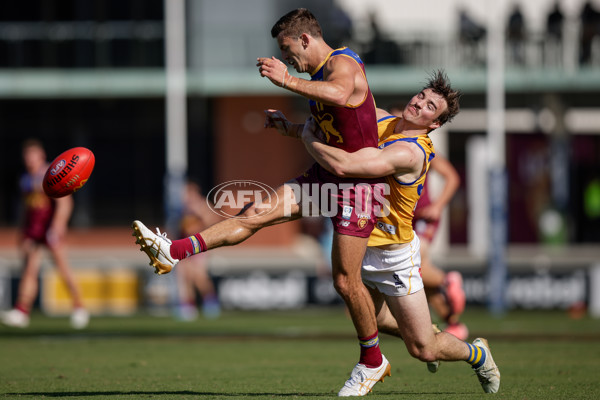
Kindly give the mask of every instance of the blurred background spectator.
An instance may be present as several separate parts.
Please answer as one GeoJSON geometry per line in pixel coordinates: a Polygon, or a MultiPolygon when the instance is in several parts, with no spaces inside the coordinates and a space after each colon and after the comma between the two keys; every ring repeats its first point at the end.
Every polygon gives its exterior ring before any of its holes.
{"type": "Polygon", "coordinates": [[[480,46],[486,35],[486,29],[480,24],[474,21],[466,9],[461,7],[459,10],[459,33],[460,43],[463,51],[466,55],[466,59],[468,63],[471,63],[476,65],[481,64],[485,61],[481,53],[480,46]]]}
{"type": "MultiPolygon", "coordinates": [[[[178,303],[175,313],[176,317],[184,321],[191,321],[196,319],[198,315],[198,308],[200,304],[204,318],[218,318],[220,314],[220,307],[214,284],[208,270],[206,254],[200,254],[183,260],[177,264],[175,271],[177,286],[177,293],[178,303]]],[[[222,219],[210,209],[206,197],[202,194],[200,186],[191,179],[185,183],[182,195],[182,201],[183,207],[180,222],[180,231],[177,237],[186,237],[202,231],[222,219]]]]}
{"type": "Polygon", "coordinates": [[[511,12],[508,18],[506,34],[511,56],[514,63],[519,65],[523,65],[525,60],[525,51],[526,29],[525,20],[518,3],[514,4],[511,12]]]}
{"type": "Polygon", "coordinates": [[[592,3],[591,1],[586,1],[581,12],[580,19],[581,17],[581,36],[580,59],[581,64],[590,64],[592,57],[592,47],[595,39],[600,33],[600,14],[592,3]]]}
{"type": "Polygon", "coordinates": [[[564,16],[561,10],[559,2],[556,2],[553,7],[551,11],[548,15],[546,32],[549,38],[552,38],[559,41],[562,39],[563,34],[563,30],[564,16]]]}
{"type": "Polygon", "coordinates": [[[564,22],[565,18],[563,12],[562,14],[560,3],[557,1],[554,5],[550,13],[548,14],[546,26],[546,37],[545,58],[544,56],[545,61],[553,65],[560,65],[562,61],[563,45],[563,40],[564,22]]]}

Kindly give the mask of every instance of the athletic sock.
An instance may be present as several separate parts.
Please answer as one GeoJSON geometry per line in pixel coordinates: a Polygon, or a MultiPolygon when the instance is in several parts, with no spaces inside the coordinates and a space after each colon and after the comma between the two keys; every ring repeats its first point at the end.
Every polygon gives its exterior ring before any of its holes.
{"type": "Polygon", "coordinates": [[[25,307],[23,304],[19,303],[17,303],[14,308],[17,310],[18,310],[27,315],[31,314],[30,313],[30,309],[29,307],[25,307]]]}
{"type": "Polygon", "coordinates": [[[173,241],[170,248],[170,253],[171,257],[175,258],[180,260],[207,250],[205,242],[199,233],[192,236],[186,238],[173,241]]]}
{"type": "Polygon", "coordinates": [[[466,343],[469,348],[470,353],[469,357],[466,361],[475,369],[478,368],[484,364],[486,359],[486,352],[484,348],[473,345],[469,343],[466,343]]]}
{"type": "Polygon", "coordinates": [[[359,337],[359,344],[361,349],[360,360],[359,362],[369,368],[375,368],[381,365],[383,360],[379,345],[378,330],[374,334],[363,338],[359,337]]]}

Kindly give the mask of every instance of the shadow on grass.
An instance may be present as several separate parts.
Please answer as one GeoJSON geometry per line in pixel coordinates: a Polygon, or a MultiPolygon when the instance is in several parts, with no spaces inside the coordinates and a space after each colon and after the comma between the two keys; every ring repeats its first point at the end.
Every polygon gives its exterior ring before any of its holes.
{"type": "Polygon", "coordinates": [[[99,339],[114,338],[118,339],[135,338],[145,338],[152,339],[156,338],[177,340],[182,338],[187,339],[207,339],[223,341],[235,341],[243,339],[249,339],[266,341],[275,340],[333,340],[350,339],[356,335],[343,333],[314,333],[308,332],[290,333],[286,332],[274,333],[233,333],[224,331],[204,332],[175,332],[171,331],[157,332],[103,332],[99,331],[75,332],[71,331],[67,332],[63,331],[32,331],[9,329],[11,330],[0,330],[0,338],[38,339],[39,337],[71,340],[69,339],[99,339]]]}
{"type": "Polygon", "coordinates": [[[73,392],[31,392],[9,393],[4,393],[4,395],[11,396],[67,397],[121,396],[173,395],[205,396],[224,397],[256,397],[260,396],[279,397],[289,397],[293,396],[302,397],[330,397],[336,394],[331,393],[273,393],[269,392],[257,393],[239,393],[217,392],[183,391],[77,391],[73,392]]]}
{"type": "MultiPolygon", "coordinates": [[[[169,396],[173,395],[190,396],[207,396],[219,398],[236,397],[272,397],[276,398],[303,397],[337,397],[337,394],[332,392],[322,393],[291,392],[287,393],[263,392],[258,393],[226,392],[211,392],[191,391],[188,390],[184,391],[86,391],[64,392],[32,392],[10,393],[2,393],[3,396],[12,396],[57,397],[57,398],[68,397],[120,396],[169,396]]],[[[476,396],[479,397],[481,393],[462,392],[410,392],[388,391],[378,391],[377,396],[421,396],[425,395],[430,396],[455,396],[460,395],[466,397],[476,396]]]]}

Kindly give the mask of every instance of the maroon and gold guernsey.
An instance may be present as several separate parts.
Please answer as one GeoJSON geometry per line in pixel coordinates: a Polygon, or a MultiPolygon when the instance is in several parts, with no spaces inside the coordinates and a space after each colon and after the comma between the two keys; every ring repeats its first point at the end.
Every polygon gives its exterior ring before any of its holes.
{"type": "Polygon", "coordinates": [[[46,242],[46,235],[51,223],[55,210],[55,201],[47,196],[44,192],[42,186],[43,177],[45,173],[45,168],[36,174],[24,174],[20,181],[20,186],[25,202],[25,219],[23,229],[23,234],[25,238],[33,239],[34,241],[44,243],[46,242]]]}
{"type": "MultiPolygon", "coordinates": [[[[367,238],[373,230],[376,220],[375,207],[377,200],[374,191],[378,189],[384,178],[341,178],[331,173],[317,163],[295,180],[301,185],[303,190],[311,191],[315,184],[321,191],[321,196],[328,195],[336,204],[335,215],[330,217],[332,221],[334,231],[339,234],[367,238]],[[324,184],[330,187],[331,183],[338,189],[335,193],[328,190],[323,193],[324,184]]],[[[369,89],[360,103],[356,105],[336,106],[327,105],[311,100],[309,102],[313,118],[317,121],[326,138],[327,144],[349,152],[354,152],[365,147],[377,147],[378,142],[377,121],[374,99],[369,89]]],[[[330,53],[311,75],[311,81],[323,81],[324,64],[332,57],[348,57],[360,66],[363,76],[365,76],[364,66],[357,54],[346,48],[341,48],[330,53]]]]}
{"type": "MultiPolygon", "coordinates": [[[[343,107],[328,105],[311,100],[309,102],[312,115],[325,135],[327,144],[334,146],[349,152],[354,152],[365,147],[377,147],[378,141],[375,101],[369,88],[360,105],[347,105],[343,107]]],[[[332,57],[348,57],[357,63],[366,79],[364,64],[356,53],[346,47],[332,51],[311,75],[311,81],[323,81],[324,64],[332,57]]]]}
{"type": "Polygon", "coordinates": [[[413,137],[407,137],[400,133],[394,132],[399,117],[388,116],[379,120],[378,124],[380,133],[380,149],[399,141],[413,143],[423,152],[425,163],[423,170],[420,176],[412,182],[401,182],[393,175],[387,176],[385,179],[390,191],[386,198],[388,203],[385,214],[379,218],[369,240],[368,246],[380,246],[384,245],[410,243],[415,235],[412,226],[414,211],[422,193],[427,172],[430,166],[431,161],[435,156],[435,150],[432,142],[428,135],[421,135],[413,137]]]}

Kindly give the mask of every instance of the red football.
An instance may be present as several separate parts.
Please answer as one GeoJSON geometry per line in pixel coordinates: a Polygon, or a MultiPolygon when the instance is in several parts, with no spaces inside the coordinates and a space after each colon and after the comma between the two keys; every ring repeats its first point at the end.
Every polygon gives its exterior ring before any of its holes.
{"type": "Polygon", "coordinates": [[[95,164],[95,157],[91,150],[84,147],[75,147],[64,152],[54,159],[50,165],[44,177],[43,184],[44,191],[49,197],[58,198],[66,196],[73,193],[81,188],[88,180],[91,174],[95,164]]]}

